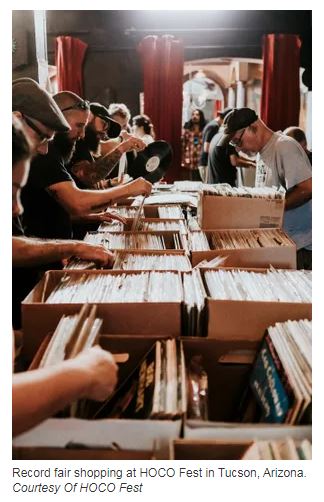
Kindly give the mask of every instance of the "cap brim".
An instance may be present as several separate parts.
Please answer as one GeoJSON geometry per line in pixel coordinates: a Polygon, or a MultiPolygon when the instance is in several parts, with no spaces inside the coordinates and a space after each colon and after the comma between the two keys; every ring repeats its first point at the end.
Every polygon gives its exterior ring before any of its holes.
{"type": "Polygon", "coordinates": [[[235,134],[235,132],[231,132],[233,133],[229,133],[225,134],[225,133],[222,135],[217,143],[217,146],[224,146],[228,145],[228,144],[234,136],[235,134]]]}

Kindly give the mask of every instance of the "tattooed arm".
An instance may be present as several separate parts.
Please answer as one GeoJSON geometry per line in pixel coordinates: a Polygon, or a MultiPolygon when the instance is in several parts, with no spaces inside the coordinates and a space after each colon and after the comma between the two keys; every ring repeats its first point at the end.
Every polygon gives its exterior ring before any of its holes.
{"type": "Polygon", "coordinates": [[[104,156],[93,162],[85,161],[81,161],[73,165],[71,169],[72,173],[83,183],[89,188],[91,188],[98,182],[106,178],[110,173],[116,164],[119,160],[122,154],[121,150],[115,149],[114,151],[104,156]]]}

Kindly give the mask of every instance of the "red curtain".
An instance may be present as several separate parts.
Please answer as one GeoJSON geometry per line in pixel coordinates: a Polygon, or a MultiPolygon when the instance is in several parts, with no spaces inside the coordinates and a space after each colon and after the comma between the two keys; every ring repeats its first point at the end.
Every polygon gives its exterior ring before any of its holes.
{"type": "Polygon", "coordinates": [[[263,39],[263,73],[261,107],[261,118],[272,130],[283,130],[289,126],[298,126],[299,122],[300,98],[299,72],[300,64],[300,53],[301,41],[297,35],[285,34],[266,34],[263,39]]]}
{"type": "Polygon", "coordinates": [[[156,133],[156,139],[164,140],[171,144],[173,151],[173,162],[166,175],[166,181],[171,182],[180,178],[181,152],[182,104],[183,96],[183,63],[184,59],[182,42],[169,35],[165,35],[161,37],[153,36],[148,36],[143,39],[139,45],[139,50],[143,64],[144,80],[144,113],[150,117],[154,126],[156,133]]]}
{"type": "Polygon", "coordinates": [[[79,39],[68,36],[58,36],[56,40],[55,63],[57,68],[57,72],[58,90],[61,91],[65,90],[74,92],[83,98],[83,86],[82,67],[84,58],[88,45],[79,39]]]}

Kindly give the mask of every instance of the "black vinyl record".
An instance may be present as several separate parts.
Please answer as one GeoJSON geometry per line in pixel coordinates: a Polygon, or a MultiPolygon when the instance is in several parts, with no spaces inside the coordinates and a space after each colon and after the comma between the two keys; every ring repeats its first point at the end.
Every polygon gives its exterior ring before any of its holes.
{"type": "Polygon", "coordinates": [[[150,143],[143,151],[137,152],[137,156],[130,165],[128,165],[127,173],[133,178],[143,177],[144,178],[152,183],[159,181],[164,176],[172,161],[173,155],[171,146],[165,141],[160,140],[150,143]]]}

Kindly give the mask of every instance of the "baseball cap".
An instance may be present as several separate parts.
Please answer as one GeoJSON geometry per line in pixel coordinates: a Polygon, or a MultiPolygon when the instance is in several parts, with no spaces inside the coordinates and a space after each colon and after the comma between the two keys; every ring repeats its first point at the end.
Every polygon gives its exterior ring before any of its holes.
{"type": "Polygon", "coordinates": [[[225,117],[234,109],[231,107],[227,107],[222,110],[217,112],[217,115],[224,119],[225,119],[225,117]]]}
{"type": "Polygon", "coordinates": [[[224,133],[217,146],[223,146],[228,144],[238,130],[243,129],[249,126],[257,120],[258,120],[258,116],[255,111],[249,108],[240,108],[238,109],[234,108],[231,112],[227,114],[223,124],[224,128],[224,133]]]}
{"type": "Polygon", "coordinates": [[[107,134],[109,138],[113,138],[118,137],[121,131],[121,127],[119,123],[109,117],[108,109],[104,106],[98,103],[91,103],[90,105],[90,109],[93,115],[94,115],[100,118],[105,121],[108,125],[108,127],[107,134]]]}
{"type": "Polygon", "coordinates": [[[20,78],[12,82],[12,111],[18,111],[25,115],[35,119],[42,123],[45,126],[57,132],[65,132],[70,130],[70,127],[64,116],[50,94],[46,90],[42,89],[38,83],[32,79],[28,78],[20,78]]]}

